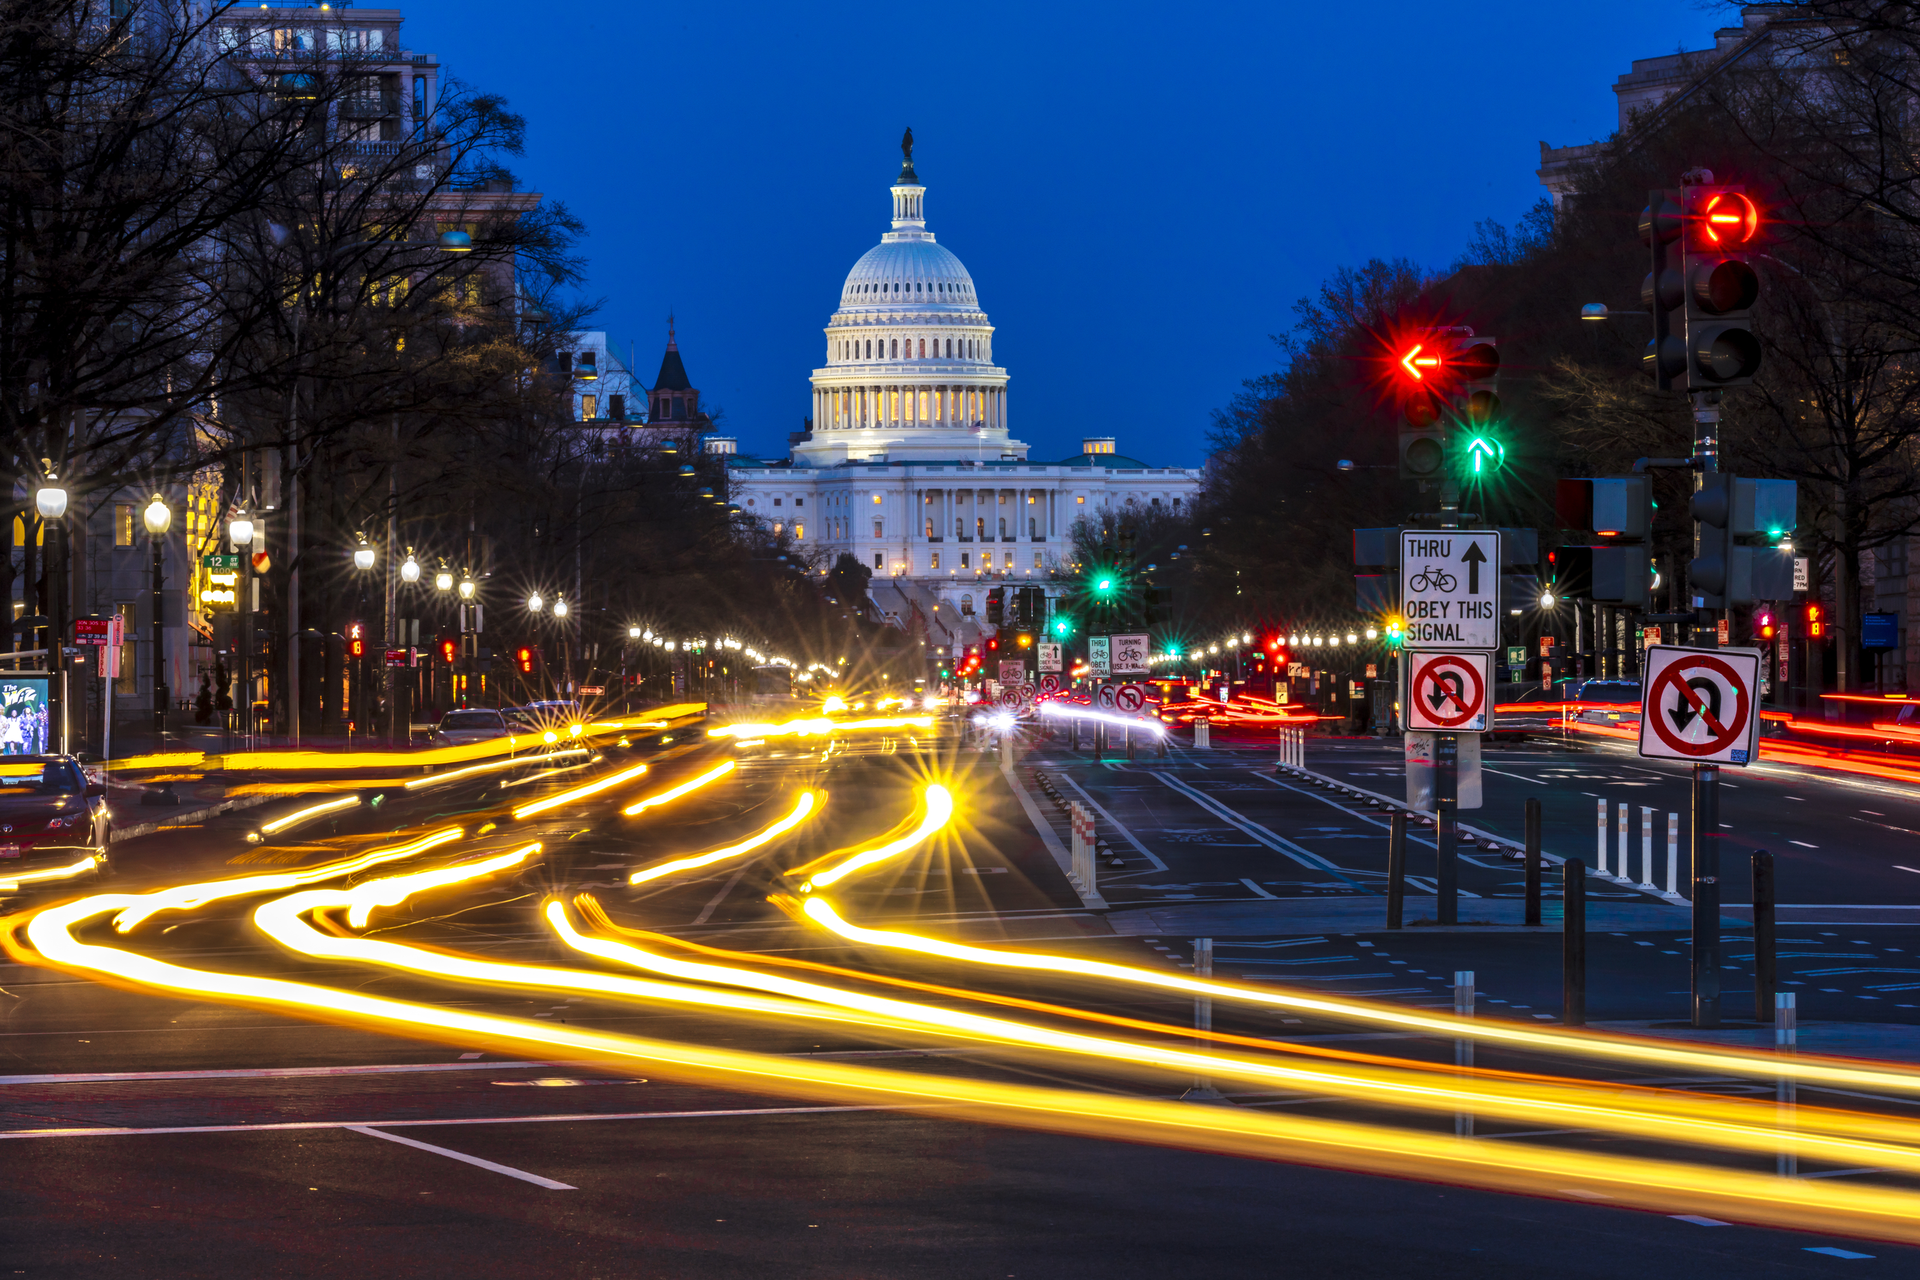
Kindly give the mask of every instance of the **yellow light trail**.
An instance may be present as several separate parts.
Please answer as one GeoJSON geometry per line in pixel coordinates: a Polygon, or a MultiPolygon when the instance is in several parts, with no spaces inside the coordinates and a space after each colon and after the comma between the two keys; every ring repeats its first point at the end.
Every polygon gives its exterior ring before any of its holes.
{"type": "Polygon", "coordinates": [[[703,854],[682,858],[635,871],[629,877],[629,884],[639,884],[681,871],[694,869],[751,852],[784,835],[809,817],[820,800],[813,791],[803,791],[796,800],[794,807],[786,816],[742,842],[703,854]]]}
{"type": "Polygon", "coordinates": [[[362,802],[358,796],[354,796],[322,802],[297,811],[261,825],[256,835],[269,835],[288,828],[313,817],[358,806],[362,802]]]}
{"type": "Polygon", "coordinates": [[[933,716],[919,717],[884,717],[859,720],[834,720],[826,718],[798,719],[781,723],[746,723],[729,725],[707,730],[710,737],[750,737],[763,739],[772,737],[829,735],[856,730],[912,727],[925,729],[933,726],[933,716]]]}
{"type": "Polygon", "coordinates": [[[730,773],[737,767],[735,761],[727,760],[708,772],[653,796],[646,797],[623,809],[622,815],[634,816],[650,808],[665,804],[720,779],[730,773]]]}
{"type": "Polygon", "coordinates": [[[348,923],[352,928],[363,928],[375,906],[397,906],[415,893],[471,880],[505,868],[519,865],[541,850],[541,843],[535,842],[521,848],[481,860],[395,877],[384,877],[370,881],[338,895],[342,903],[349,908],[348,923]]]}
{"type": "Polygon", "coordinates": [[[918,844],[945,826],[951,819],[954,809],[952,795],[946,787],[936,784],[925,787],[923,795],[925,810],[921,822],[906,835],[870,850],[857,853],[834,866],[812,873],[803,886],[803,892],[834,883],[847,875],[898,855],[918,844]]]}
{"type": "MultiPolygon", "coordinates": [[[[1845,1116],[1840,1122],[1878,1135],[1889,1128],[1887,1118],[1807,1113],[1793,1129],[1781,1130],[1775,1103],[1622,1092],[1618,1087],[1572,1084],[1494,1088],[1467,1083],[1458,1073],[1412,1067],[1399,1071],[1314,1068],[1220,1053],[1172,1049],[1151,1043],[1093,1036],[856,992],[737,967],[678,960],[626,943],[582,934],[572,927],[560,903],[550,901],[543,910],[551,927],[567,946],[602,960],[690,982],[736,986],[871,1014],[1004,1046],[1053,1050],[1124,1067],[1143,1065],[1257,1085],[1276,1085],[1436,1114],[1466,1112],[1505,1120],[1617,1132],[1660,1141],[1685,1142],[1764,1155],[1790,1148],[1806,1158],[1920,1174],[1920,1150],[1862,1138],[1828,1136],[1820,1132],[1823,1121],[1845,1116]]],[[[1892,1123],[1920,1140],[1920,1123],[1892,1123]]]]}
{"type": "Polygon", "coordinates": [[[516,767],[524,767],[576,756],[584,757],[590,754],[587,748],[574,747],[527,757],[516,757],[486,762],[458,769],[427,775],[406,781],[403,785],[410,790],[434,786],[485,773],[516,767]]]}
{"type": "Polygon", "coordinates": [[[1895,1067],[1863,1068],[1850,1061],[1810,1055],[1773,1055],[1732,1050],[1687,1049],[1656,1042],[1584,1032],[1551,1031],[1488,1020],[1434,1016],[1378,1004],[1247,988],[1128,966],[1064,956],[976,947],[899,931],[868,929],[845,921],[828,900],[813,895],[797,900],[776,896],[771,900],[784,909],[797,909],[833,933],[855,942],[996,967],[1106,979],[1180,991],[1188,994],[1321,1013],[1358,1022],[1392,1026],[1450,1038],[1500,1043],[1559,1054],[1657,1064],[1707,1072],[1794,1079],[1804,1082],[1909,1094],[1920,1093],[1920,1073],[1895,1067]]]}
{"type": "Polygon", "coordinates": [[[113,927],[123,934],[158,912],[184,910],[236,897],[277,892],[354,873],[369,867],[405,858],[460,838],[464,831],[457,826],[437,831],[408,843],[295,871],[242,877],[227,880],[177,886],[149,894],[126,899],[127,905],[114,917],[113,927]]]}
{"type": "Polygon", "coordinates": [[[0,885],[16,889],[21,885],[31,883],[46,883],[78,877],[96,869],[100,861],[95,855],[87,855],[72,863],[63,866],[9,874],[0,871],[0,885]]]}
{"type": "Polygon", "coordinates": [[[574,788],[514,809],[511,815],[516,819],[526,818],[591,796],[638,777],[647,772],[649,767],[646,763],[611,774],[574,788]]]}

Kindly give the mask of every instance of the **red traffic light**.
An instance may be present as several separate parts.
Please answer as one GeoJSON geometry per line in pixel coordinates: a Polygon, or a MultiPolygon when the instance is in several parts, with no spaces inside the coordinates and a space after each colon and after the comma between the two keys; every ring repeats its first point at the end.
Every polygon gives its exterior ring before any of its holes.
{"type": "Polygon", "coordinates": [[[1704,244],[1716,246],[1737,246],[1752,240],[1757,231],[1759,217],[1757,207],[1743,192],[1723,191],[1710,195],[1700,209],[1698,225],[1699,237],[1704,244]]]}
{"type": "Polygon", "coordinates": [[[1430,339],[1410,343],[1397,357],[1397,362],[1408,378],[1417,383],[1425,382],[1437,376],[1444,363],[1440,347],[1430,339]]]}
{"type": "Polygon", "coordinates": [[[516,650],[515,659],[517,672],[524,675],[529,675],[535,672],[537,665],[537,652],[532,646],[521,646],[516,650]]]}
{"type": "Polygon", "coordinates": [[[458,641],[451,637],[441,637],[438,643],[439,654],[443,661],[451,665],[456,659],[458,655],[458,641]]]}
{"type": "Polygon", "coordinates": [[[1821,638],[1824,634],[1824,616],[1823,607],[1818,604],[1809,603],[1805,607],[1805,619],[1808,638],[1821,638]]]}
{"type": "Polygon", "coordinates": [[[1761,639],[1772,639],[1775,634],[1775,619],[1771,613],[1764,611],[1756,615],[1755,622],[1756,631],[1761,639]]]}

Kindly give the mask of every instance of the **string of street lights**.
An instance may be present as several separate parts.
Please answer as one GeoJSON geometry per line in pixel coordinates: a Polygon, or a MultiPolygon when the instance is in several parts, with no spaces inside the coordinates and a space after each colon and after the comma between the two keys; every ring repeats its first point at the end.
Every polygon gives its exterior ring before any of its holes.
{"type": "MultiPolygon", "coordinates": [[[[1197,662],[1220,654],[1224,647],[1228,651],[1253,644],[1253,633],[1243,632],[1203,646],[1196,644],[1190,647],[1177,646],[1149,657],[1149,665],[1164,665],[1182,662],[1197,662]]],[[[1292,633],[1276,636],[1275,640],[1291,649],[1318,647],[1339,648],[1343,642],[1349,646],[1361,644],[1363,634],[1366,641],[1377,641],[1380,634],[1378,627],[1368,626],[1363,631],[1348,631],[1342,636],[1340,632],[1318,633],[1292,633]]]]}

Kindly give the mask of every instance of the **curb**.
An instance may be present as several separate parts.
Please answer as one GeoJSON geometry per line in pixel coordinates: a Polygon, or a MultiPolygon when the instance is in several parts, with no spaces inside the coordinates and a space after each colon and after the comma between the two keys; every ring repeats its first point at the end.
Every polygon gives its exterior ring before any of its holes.
{"type": "Polygon", "coordinates": [[[174,814],[163,820],[138,824],[125,828],[114,828],[109,832],[109,845],[155,833],[162,829],[217,816],[224,813],[255,807],[285,796],[257,795],[224,801],[206,808],[174,814]]]}

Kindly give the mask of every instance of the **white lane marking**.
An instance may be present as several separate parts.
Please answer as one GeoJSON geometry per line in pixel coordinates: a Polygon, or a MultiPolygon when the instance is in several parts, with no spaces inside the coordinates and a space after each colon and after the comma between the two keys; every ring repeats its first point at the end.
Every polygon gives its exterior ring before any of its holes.
{"type": "Polygon", "coordinates": [[[1906,871],[1911,873],[1920,874],[1920,869],[1910,867],[1899,864],[1894,864],[1895,869],[1906,871]]]}
{"type": "Polygon", "coordinates": [[[1326,859],[1303,848],[1240,814],[1171,775],[1156,772],[1152,775],[1170,788],[1186,796],[1201,807],[1257,840],[1303,866],[1336,876],[1356,888],[1362,887],[1351,875],[1326,859]]]}
{"type": "MultiPolygon", "coordinates": [[[[1027,815],[1031,824],[1071,886],[1072,878],[1071,855],[1058,839],[1048,820],[1044,818],[1036,803],[1011,766],[1002,765],[1001,771],[1014,795],[1027,815]]],[[[1108,905],[1093,885],[1086,890],[1075,890],[1083,905],[1091,908],[1102,909],[1108,905]]]]}
{"type": "Polygon", "coordinates": [[[1116,830],[1145,858],[1159,871],[1171,870],[1167,864],[1154,854],[1123,824],[1118,821],[1070,776],[1063,770],[1058,774],[1097,814],[1116,830]]]}
{"type": "Polygon", "coordinates": [[[481,1052],[468,1052],[460,1055],[460,1060],[465,1061],[477,1060],[483,1056],[481,1052]]]}
{"type": "Polygon", "coordinates": [[[486,1117],[349,1121],[314,1121],[163,1127],[105,1127],[0,1131],[0,1139],[125,1136],[377,1128],[426,1127],[527,1123],[575,1123],[592,1121],[748,1117],[822,1113],[900,1111],[925,1109],[909,1106],[834,1105],[830,1106],[625,1113],[550,1114],[486,1117]]]}
{"type": "Polygon", "coordinates": [[[474,1156],[399,1135],[385,1132],[380,1129],[364,1125],[346,1125],[349,1130],[442,1156],[552,1190],[575,1190],[575,1186],[474,1156]]]}
{"type": "Polygon", "coordinates": [[[1831,1246],[1807,1247],[1804,1251],[1822,1254],[1842,1259],[1853,1260],[1873,1259],[1875,1256],[1831,1246]]]}
{"type": "Polygon", "coordinates": [[[1257,895],[1263,898],[1278,900],[1278,896],[1263,889],[1251,879],[1242,877],[1240,882],[1245,885],[1257,895]]]}
{"type": "Polygon", "coordinates": [[[1482,772],[1497,774],[1514,778],[1533,785],[1546,786],[1552,785],[1548,780],[1528,778],[1524,776],[1497,769],[1490,768],[1482,764],[1482,772]]]}
{"type": "Polygon", "coordinates": [[[1797,840],[1789,840],[1788,843],[1811,849],[1816,849],[1820,846],[1797,840]]]}
{"type": "Polygon", "coordinates": [[[141,1072],[44,1074],[0,1076],[0,1085],[27,1084],[96,1083],[139,1081],[277,1078],[302,1078],[456,1071],[475,1069],[505,1070],[554,1066],[559,1064],[525,1061],[475,1062],[463,1061],[421,1064],[242,1069],[169,1070],[141,1072]]]}
{"type": "Polygon", "coordinates": [[[1732,1225],[1727,1222],[1698,1215],[1684,1214],[1667,1215],[1677,1220],[1701,1226],[1719,1227],[1732,1225]]]}
{"type": "Polygon", "coordinates": [[[748,866],[743,864],[731,876],[692,922],[692,925],[704,925],[718,907],[744,876],[748,866]]]}

